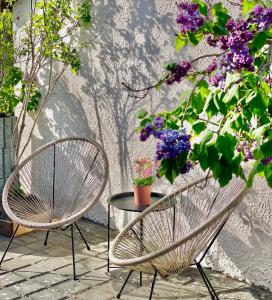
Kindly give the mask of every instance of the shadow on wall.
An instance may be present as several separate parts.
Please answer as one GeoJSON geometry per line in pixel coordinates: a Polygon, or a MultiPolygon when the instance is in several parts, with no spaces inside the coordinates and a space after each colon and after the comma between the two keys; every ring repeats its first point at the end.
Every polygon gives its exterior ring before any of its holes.
{"type": "MultiPolygon", "coordinates": [[[[143,87],[149,84],[158,78],[158,70],[153,66],[158,63],[160,55],[160,48],[157,44],[158,42],[154,37],[152,30],[172,21],[169,16],[161,16],[157,14],[156,7],[154,1],[111,1],[109,6],[107,1],[101,1],[96,9],[96,19],[100,20],[105,20],[105,24],[98,24],[103,27],[100,39],[93,51],[86,49],[82,55],[83,62],[87,62],[81,70],[80,75],[84,78],[85,83],[82,87],[83,93],[90,98],[89,104],[94,106],[94,110],[96,119],[99,138],[102,144],[105,146],[104,140],[110,139],[117,151],[117,160],[120,167],[121,187],[127,187],[131,175],[130,170],[129,145],[135,136],[135,111],[151,100],[149,97],[143,100],[129,97],[127,91],[121,86],[122,80],[133,86],[143,87]],[[104,120],[101,111],[106,115],[104,120]]],[[[153,108],[154,112],[167,103],[160,102],[153,108]]]]}
{"type": "Polygon", "coordinates": [[[248,196],[243,201],[233,215],[225,228],[218,238],[218,250],[213,252],[210,258],[214,268],[218,270],[227,272],[239,279],[246,280],[264,288],[272,290],[272,262],[270,258],[272,257],[272,220],[271,222],[272,205],[270,200],[260,196],[260,191],[252,190],[248,196]]]}
{"type": "MultiPolygon", "coordinates": [[[[85,98],[86,108],[90,116],[90,123],[95,124],[98,139],[107,152],[110,159],[110,173],[109,192],[113,193],[128,189],[132,176],[131,158],[140,155],[146,155],[150,149],[142,149],[147,145],[139,145],[138,134],[135,133],[136,123],[135,113],[140,107],[145,106],[151,111],[159,111],[170,105],[166,100],[157,100],[167,94],[162,93],[153,100],[154,92],[144,99],[136,99],[129,96],[127,91],[122,85],[123,81],[134,87],[141,87],[149,85],[158,79],[161,66],[165,59],[162,55],[161,49],[163,46],[160,39],[161,35],[166,35],[162,38],[167,45],[171,46],[173,34],[168,26],[173,20],[172,16],[166,14],[162,15],[158,13],[155,1],[143,1],[100,1],[95,8],[95,20],[98,20],[97,31],[102,33],[94,43],[94,48],[84,50],[82,54],[83,68],[79,71],[84,83],[81,88],[85,98]]],[[[99,212],[97,207],[96,215],[106,218],[106,215],[99,212]]],[[[128,214],[124,215],[123,225],[127,222],[128,214]]],[[[90,36],[82,37],[82,39],[89,40],[90,36]]]]}
{"type": "Polygon", "coordinates": [[[58,138],[68,137],[72,136],[90,138],[96,139],[96,134],[90,130],[85,112],[82,106],[82,99],[77,95],[71,92],[66,80],[64,78],[58,82],[58,85],[39,118],[36,127],[38,134],[33,137],[32,144],[32,151],[35,151],[39,147],[58,138]]]}

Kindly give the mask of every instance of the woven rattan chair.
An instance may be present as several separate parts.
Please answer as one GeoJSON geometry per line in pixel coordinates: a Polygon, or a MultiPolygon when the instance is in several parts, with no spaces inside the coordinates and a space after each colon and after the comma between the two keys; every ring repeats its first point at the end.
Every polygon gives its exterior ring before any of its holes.
{"type": "Polygon", "coordinates": [[[164,197],[141,213],[121,231],[112,244],[109,255],[111,262],[119,266],[129,268],[130,272],[117,296],[118,300],[130,276],[134,270],[146,273],[154,274],[149,299],[152,298],[153,291],[157,274],[163,277],[182,272],[194,264],[198,269],[210,294],[212,299],[219,299],[216,293],[201,266],[201,263],[217,236],[232,212],[245,195],[247,190],[244,181],[236,177],[225,187],[221,189],[217,182],[212,178],[203,177],[177,190],[169,195],[164,197]],[[171,205],[174,199],[175,206],[171,205]]]}
{"type": "Polygon", "coordinates": [[[71,228],[72,251],[74,279],[76,279],[74,242],[74,226],[76,227],[85,243],[88,250],[90,249],[76,222],[88,211],[92,208],[99,199],[105,187],[108,177],[108,162],[106,154],[100,145],[94,141],[81,138],[63,138],[50,143],[43,146],[37,150],[17,167],[11,175],[6,184],[3,193],[3,208],[11,220],[18,224],[1,259],[0,263],[0,267],[12,241],[20,225],[30,228],[47,231],[44,244],[46,245],[50,229],[60,229],[64,230],[69,227],[71,228]]]}

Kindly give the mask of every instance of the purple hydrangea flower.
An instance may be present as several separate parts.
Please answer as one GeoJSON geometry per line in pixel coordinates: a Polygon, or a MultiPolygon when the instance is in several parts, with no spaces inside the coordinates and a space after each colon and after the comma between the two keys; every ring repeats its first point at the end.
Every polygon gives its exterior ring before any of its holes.
{"type": "Polygon", "coordinates": [[[171,77],[167,80],[167,84],[172,84],[175,82],[180,82],[182,78],[186,76],[191,67],[191,65],[189,61],[183,61],[176,65],[175,66],[171,72],[173,72],[172,73],[171,77]]]}
{"type": "Polygon", "coordinates": [[[159,139],[161,141],[157,143],[156,150],[156,157],[158,160],[171,158],[173,159],[177,158],[180,153],[185,152],[189,152],[191,148],[190,139],[190,135],[184,134],[182,131],[182,133],[177,130],[167,129],[163,129],[161,132],[159,139]]]}
{"type": "Polygon", "coordinates": [[[193,166],[192,162],[191,161],[187,161],[180,170],[180,174],[185,174],[189,172],[193,166]]]}
{"type": "Polygon", "coordinates": [[[185,34],[188,32],[197,32],[200,27],[201,26],[202,26],[204,22],[204,18],[202,17],[201,16],[198,10],[198,4],[189,3],[185,2],[181,2],[178,6],[179,10],[179,13],[176,19],[176,22],[180,25],[180,29],[181,33],[185,34]]]}
{"type": "Polygon", "coordinates": [[[153,131],[153,127],[151,123],[147,123],[145,127],[141,130],[140,135],[140,141],[144,142],[145,141],[149,138],[153,131]]]}
{"type": "Polygon", "coordinates": [[[164,123],[164,119],[160,116],[156,116],[155,118],[154,116],[154,123],[155,127],[159,128],[163,127],[164,123]]]}

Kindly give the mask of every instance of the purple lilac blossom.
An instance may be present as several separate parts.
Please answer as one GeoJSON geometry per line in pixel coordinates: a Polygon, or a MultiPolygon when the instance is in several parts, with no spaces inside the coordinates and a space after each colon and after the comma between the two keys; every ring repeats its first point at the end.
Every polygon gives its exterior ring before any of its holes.
{"type": "Polygon", "coordinates": [[[208,44],[212,47],[216,47],[219,40],[218,39],[218,38],[212,36],[208,36],[207,39],[206,38],[208,44]]]}
{"type": "Polygon", "coordinates": [[[222,75],[218,75],[220,74],[216,75],[215,75],[209,78],[209,82],[212,86],[217,87],[221,87],[223,86],[225,81],[225,77],[222,75]]]}
{"type": "Polygon", "coordinates": [[[262,6],[258,5],[252,10],[252,11],[248,20],[248,23],[251,24],[256,24],[257,28],[262,31],[264,30],[268,30],[270,27],[272,23],[272,9],[270,8],[263,8],[262,6]]]}
{"type": "Polygon", "coordinates": [[[167,80],[167,84],[172,84],[175,82],[180,82],[182,78],[186,76],[191,67],[191,63],[188,61],[183,61],[178,64],[176,64],[172,71],[171,77],[167,80]]]}
{"type": "Polygon", "coordinates": [[[262,164],[265,166],[271,163],[272,163],[272,156],[270,157],[268,157],[262,160],[262,164]]]}
{"type": "Polygon", "coordinates": [[[238,152],[242,152],[244,155],[244,161],[246,162],[253,159],[253,155],[252,153],[255,147],[256,147],[255,143],[253,143],[251,147],[249,146],[248,142],[244,141],[240,142],[236,148],[236,149],[238,152]]]}
{"type": "Polygon", "coordinates": [[[180,26],[180,32],[184,34],[188,32],[197,32],[199,28],[203,25],[204,21],[204,19],[200,14],[198,10],[198,4],[194,4],[185,2],[181,2],[183,3],[178,4],[179,12],[178,17],[177,15],[176,21],[180,26]]]}
{"type": "Polygon", "coordinates": [[[211,73],[217,69],[217,64],[215,60],[213,60],[210,65],[209,64],[206,70],[207,73],[211,73]]]}
{"type": "MultiPolygon", "coordinates": [[[[225,71],[234,72],[244,70],[254,71],[253,62],[253,58],[249,52],[248,43],[252,40],[254,36],[252,32],[248,28],[248,23],[241,19],[236,21],[232,18],[227,21],[226,28],[230,34],[228,35],[221,36],[219,40],[220,44],[219,45],[221,49],[228,52],[221,59],[220,67],[225,71]]],[[[216,78],[211,81],[218,84],[215,82],[216,78]]]]}

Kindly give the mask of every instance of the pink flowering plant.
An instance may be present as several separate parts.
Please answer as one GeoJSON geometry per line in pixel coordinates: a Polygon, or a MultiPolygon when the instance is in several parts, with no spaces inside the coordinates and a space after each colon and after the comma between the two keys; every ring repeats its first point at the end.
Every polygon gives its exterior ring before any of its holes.
{"type": "Polygon", "coordinates": [[[165,64],[165,75],[156,83],[140,90],[134,89],[124,84],[129,90],[131,96],[140,97],[145,97],[151,89],[159,89],[163,85],[178,87],[185,80],[193,82],[193,87],[188,91],[183,91],[180,96],[181,101],[174,110],[150,115],[146,111],[142,110],[138,113],[140,137],[140,141],[145,141],[152,136],[158,140],[156,151],[157,158],[160,162],[158,169],[158,176],[164,176],[172,183],[181,174],[188,172],[193,164],[199,164],[203,170],[209,170],[222,186],[226,185],[234,174],[246,180],[248,185],[252,185],[254,177],[257,173],[266,177],[268,183],[272,188],[272,83],[271,68],[272,46],[272,1],[261,0],[227,1],[240,9],[238,16],[234,18],[221,2],[213,4],[209,1],[195,0],[177,3],[177,11],[175,39],[175,47],[177,52],[182,52],[185,46],[195,47],[200,43],[206,43],[206,47],[210,47],[209,53],[187,60],[165,64]],[[245,176],[242,166],[243,161],[251,161],[251,171],[249,177],[245,176]],[[199,63],[204,60],[204,64],[199,63]]]}
{"type": "Polygon", "coordinates": [[[135,176],[133,180],[133,184],[136,186],[149,186],[153,184],[155,180],[155,176],[154,176],[157,165],[156,161],[153,161],[147,158],[143,157],[144,158],[137,158],[134,162],[134,168],[135,176]]]}

